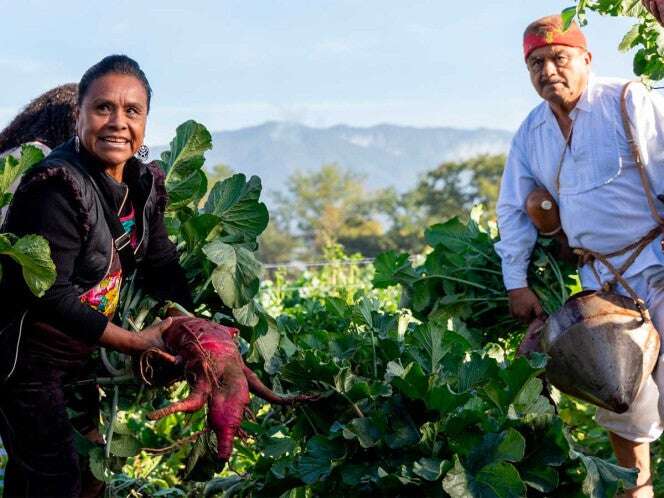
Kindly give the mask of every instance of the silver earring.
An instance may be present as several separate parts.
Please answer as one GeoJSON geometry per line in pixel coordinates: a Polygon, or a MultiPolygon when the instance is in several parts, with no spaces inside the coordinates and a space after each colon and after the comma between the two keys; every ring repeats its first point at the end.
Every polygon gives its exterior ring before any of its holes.
{"type": "Polygon", "coordinates": [[[143,144],[137,150],[135,154],[135,157],[143,162],[147,162],[149,155],[149,148],[147,145],[143,144]]]}
{"type": "Polygon", "coordinates": [[[78,154],[80,151],[80,140],[77,134],[74,139],[74,144],[75,150],[78,154]]]}

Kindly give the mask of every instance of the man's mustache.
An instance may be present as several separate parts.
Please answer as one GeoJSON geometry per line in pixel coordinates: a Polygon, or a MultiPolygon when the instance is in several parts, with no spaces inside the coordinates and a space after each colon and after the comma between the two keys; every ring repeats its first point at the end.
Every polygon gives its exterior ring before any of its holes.
{"type": "Polygon", "coordinates": [[[567,83],[563,80],[559,79],[547,79],[545,80],[540,80],[540,85],[543,86],[549,85],[552,84],[561,83],[564,85],[567,83]]]}

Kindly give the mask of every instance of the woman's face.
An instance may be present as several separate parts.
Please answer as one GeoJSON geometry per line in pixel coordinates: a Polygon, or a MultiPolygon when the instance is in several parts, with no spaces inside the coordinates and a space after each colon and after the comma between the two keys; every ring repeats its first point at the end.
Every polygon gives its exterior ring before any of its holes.
{"type": "Polygon", "coordinates": [[[143,143],[148,111],[147,93],[141,82],[133,75],[117,74],[111,73],[94,80],[89,87],[77,112],[77,132],[82,145],[108,168],[122,167],[129,160],[143,143]]]}

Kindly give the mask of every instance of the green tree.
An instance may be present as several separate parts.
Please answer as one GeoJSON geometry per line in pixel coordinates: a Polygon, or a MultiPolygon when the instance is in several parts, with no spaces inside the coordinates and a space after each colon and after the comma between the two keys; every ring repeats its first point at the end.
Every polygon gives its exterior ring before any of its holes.
{"type": "Polygon", "coordinates": [[[350,252],[360,252],[366,255],[373,255],[385,248],[382,244],[384,229],[379,216],[384,212],[382,204],[388,192],[382,190],[370,191],[366,186],[364,177],[333,164],[328,164],[313,172],[295,172],[288,180],[286,193],[277,196],[277,210],[287,226],[301,237],[314,254],[321,254],[323,247],[339,242],[350,252]]]}
{"type": "Polygon", "coordinates": [[[399,198],[393,193],[393,204],[384,203],[391,222],[388,238],[391,247],[407,250],[422,250],[424,227],[447,220],[456,216],[467,219],[473,205],[479,203],[484,205],[489,216],[494,215],[500,181],[505,161],[505,155],[481,155],[474,158],[462,161],[443,163],[422,176],[415,187],[399,198]]]}
{"type": "Polygon", "coordinates": [[[594,11],[602,15],[632,17],[636,19],[636,23],[632,27],[624,36],[619,46],[619,50],[625,52],[635,48],[633,67],[635,75],[642,77],[646,82],[664,79],[664,31],[652,15],[650,15],[640,0],[577,0],[576,5],[565,9],[562,14],[564,19],[569,23],[576,17],[582,26],[587,23],[587,10],[594,11]]]}

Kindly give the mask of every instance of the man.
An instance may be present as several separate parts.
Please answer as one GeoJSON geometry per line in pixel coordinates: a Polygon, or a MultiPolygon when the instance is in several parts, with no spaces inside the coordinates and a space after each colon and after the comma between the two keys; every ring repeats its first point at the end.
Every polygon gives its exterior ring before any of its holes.
{"type": "MultiPolygon", "coordinates": [[[[549,16],[533,22],[524,32],[524,54],[532,85],[544,101],[531,112],[514,136],[505,168],[497,209],[501,241],[495,246],[502,259],[503,274],[512,313],[527,322],[544,314],[537,297],[528,287],[527,270],[538,232],[525,213],[525,200],[535,187],[544,187],[553,195],[559,206],[562,226],[572,247],[583,248],[607,255],[642,240],[645,247],[622,275],[649,308],[654,324],[659,331],[664,331],[664,256],[660,245],[661,235],[645,239],[658,225],[650,208],[622,121],[621,96],[626,81],[596,77],[590,72],[592,56],[587,49],[586,39],[576,24],[563,32],[561,16],[549,16]]],[[[598,408],[597,421],[608,430],[619,464],[640,469],[637,487],[627,492],[628,497],[653,497],[650,467],[649,443],[658,439],[664,429],[659,400],[658,385],[664,387],[664,364],[657,371],[655,380],[651,377],[628,412],[620,415],[598,408]]],[[[664,193],[664,175],[658,172],[664,168],[664,100],[646,90],[642,84],[632,83],[626,93],[626,109],[631,123],[630,128],[639,147],[654,194],[664,193]]],[[[584,265],[580,272],[583,288],[598,289],[616,277],[600,262],[584,265]]],[[[627,253],[609,259],[618,268],[631,255],[627,253]]],[[[664,213],[664,204],[655,199],[655,209],[664,213]]],[[[613,291],[629,295],[621,285],[613,291]]]]}

